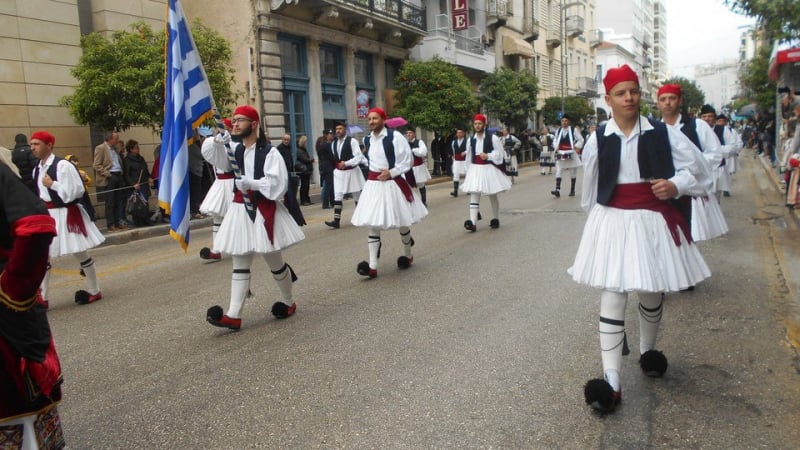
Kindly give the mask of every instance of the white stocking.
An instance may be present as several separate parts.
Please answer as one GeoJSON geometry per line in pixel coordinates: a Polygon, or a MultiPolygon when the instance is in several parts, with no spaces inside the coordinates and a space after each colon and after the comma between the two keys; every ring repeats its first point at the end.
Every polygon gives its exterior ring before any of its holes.
{"type": "Polygon", "coordinates": [[[657,335],[663,312],[663,294],[659,293],[642,293],[638,293],[639,301],[640,348],[640,354],[644,354],[647,351],[655,349],[657,335]]]}
{"type": "Polygon", "coordinates": [[[369,262],[369,268],[372,269],[377,270],[378,265],[378,259],[380,248],[381,243],[380,238],[380,228],[370,228],[368,238],[369,262]]]}
{"type": "Polygon", "coordinates": [[[246,298],[249,294],[250,290],[250,282],[251,276],[250,269],[252,264],[253,254],[247,254],[245,255],[233,255],[232,260],[233,269],[231,280],[231,292],[230,303],[227,314],[230,318],[240,318],[242,309],[246,298]]]}
{"type": "Polygon", "coordinates": [[[602,291],[600,299],[600,313],[599,326],[601,353],[604,374],[605,378],[616,392],[620,392],[620,375],[625,327],[624,326],[625,312],[627,301],[627,294],[608,291],[602,291]]]}
{"type": "Polygon", "coordinates": [[[87,286],[87,292],[92,295],[96,294],[100,291],[99,286],[99,282],[97,277],[93,259],[89,256],[87,251],[77,253],[73,254],[83,270],[86,278],[87,286]]]}
{"type": "Polygon", "coordinates": [[[496,194],[492,194],[488,196],[489,198],[493,216],[494,219],[499,219],[499,202],[498,195],[496,194]]]}
{"type": "Polygon", "coordinates": [[[399,230],[401,238],[401,241],[404,246],[405,256],[412,259],[411,244],[412,240],[411,231],[410,227],[400,227],[399,230]]]}
{"type": "Polygon", "coordinates": [[[470,198],[469,211],[470,219],[473,225],[477,225],[479,211],[480,193],[471,193],[470,198]]]}
{"type": "Polygon", "coordinates": [[[284,262],[282,256],[282,252],[277,251],[275,252],[267,253],[263,256],[272,273],[273,278],[276,282],[280,290],[283,301],[287,306],[293,305],[292,294],[293,272],[289,265],[284,262]]]}

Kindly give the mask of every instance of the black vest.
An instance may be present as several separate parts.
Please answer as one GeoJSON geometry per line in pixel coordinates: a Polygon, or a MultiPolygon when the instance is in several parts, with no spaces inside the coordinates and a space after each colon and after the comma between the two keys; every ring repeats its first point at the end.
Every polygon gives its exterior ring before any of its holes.
{"type": "MultiPolygon", "coordinates": [[[[385,154],[387,160],[389,165],[389,169],[394,168],[396,160],[394,145],[393,144],[394,130],[386,127],[386,135],[383,139],[383,146],[385,154]]],[[[364,139],[364,143],[366,148],[366,155],[368,161],[369,157],[370,139],[371,135],[367,135],[364,139]]]]}
{"type": "MultiPolygon", "coordinates": [[[[493,151],[492,138],[490,134],[485,134],[483,141],[483,149],[482,153],[489,153],[493,151]]],[[[470,139],[470,153],[471,153],[470,157],[473,158],[477,155],[475,147],[476,147],[477,138],[473,135],[470,139]]]]}
{"type": "MultiPolygon", "coordinates": [[[[645,179],[656,178],[668,179],[675,175],[675,171],[667,129],[665,124],[651,120],[654,129],[641,133],[638,142],[638,164],[641,177],[645,179]]],[[[615,134],[608,136],[604,135],[606,127],[602,125],[596,130],[596,135],[598,150],[598,185],[597,202],[604,205],[609,203],[613,195],[619,171],[621,150],[621,139],[615,134]]]]}
{"type": "MultiPolygon", "coordinates": [[[[648,119],[655,129],[640,133],[637,147],[640,176],[646,179],[668,179],[674,176],[675,170],[667,127],[664,123],[648,119]]],[[[621,139],[615,134],[605,137],[605,124],[596,130],[596,135],[598,150],[598,181],[597,202],[607,206],[613,196],[619,171],[621,150],[621,139]]],[[[691,224],[691,197],[682,196],[678,199],[672,199],[668,202],[678,209],[687,222],[691,224]]]]}
{"type": "MultiPolygon", "coordinates": [[[[254,179],[260,179],[264,177],[264,173],[263,169],[267,154],[268,154],[272,147],[270,143],[257,143],[255,149],[254,172],[250,177],[254,179]]],[[[243,144],[239,143],[236,148],[234,153],[236,161],[239,166],[242,176],[249,175],[245,173],[244,158],[245,147],[243,144]]],[[[234,186],[234,190],[236,190],[235,185],[234,186]]]]}
{"type": "Polygon", "coordinates": [[[689,138],[691,142],[695,144],[701,152],[705,150],[704,149],[700,142],[699,137],[696,126],[696,119],[686,116],[682,116],[682,125],[681,130],[685,136],[689,138]]]}
{"type": "Polygon", "coordinates": [[[721,145],[725,145],[724,134],[724,132],[725,126],[721,125],[715,125],[713,129],[715,133],[719,139],[721,145]]]}
{"type": "Polygon", "coordinates": [[[454,138],[452,142],[452,150],[454,154],[457,153],[461,153],[466,151],[466,144],[467,140],[466,138],[462,139],[462,142],[459,146],[458,142],[458,138],[454,138]]]}
{"type": "Polygon", "coordinates": [[[419,142],[421,142],[417,139],[412,140],[414,141],[409,141],[409,144],[411,148],[419,148],[419,142]]]}
{"type": "MultiPolygon", "coordinates": [[[[60,161],[64,161],[64,159],[54,155],[53,161],[50,166],[48,166],[46,173],[53,181],[58,181],[57,170],[57,166],[60,161]]],[[[55,190],[47,188],[49,194],[52,202],[56,207],[64,207],[68,205],[63,201],[55,190]]],[[[79,197],[68,204],[75,204],[81,202],[79,197]]],[[[38,196],[38,180],[33,180],[36,181],[37,192],[38,196]]],[[[73,167],[75,166],[71,163],[68,163],[73,167]]],[[[35,170],[35,173],[38,173],[38,170],[35,170]]]]}
{"type": "Polygon", "coordinates": [[[351,141],[352,137],[346,136],[343,141],[338,138],[331,143],[331,147],[332,153],[336,162],[343,161],[347,161],[353,158],[352,146],[351,141]],[[338,158],[335,152],[338,151],[338,158]]]}

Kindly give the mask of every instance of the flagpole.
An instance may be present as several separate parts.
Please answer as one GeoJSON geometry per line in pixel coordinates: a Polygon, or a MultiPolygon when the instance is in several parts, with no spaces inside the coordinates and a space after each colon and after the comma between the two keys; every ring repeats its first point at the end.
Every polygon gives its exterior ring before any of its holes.
{"type": "MultiPolygon", "coordinates": [[[[235,154],[229,143],[224,143],[227,156],[236,180],[241,180],[242,176],[241,169],[235,157],[235,154]]],[[[210,95],[210,100],[213,113],[213,117],[219,131],[226,131],[225,127],[216,105],[213,94],[213,90],[209,89],[210,95]]],[[[242,194],[243,202],[251,221],[255,222],[255,208],[246,190],[240,190],[242,194]]],[[[205,80],[208,80],[204,66],[201,59],[199,67],[205,80]]],[[[188,37],[194,49],[197,49],[190,28],[189,30],[188,37]]],[[[182,9],[182,5],[176,2],[176,6],[180,8],[182,17],[186,17],[182,9]]]]}

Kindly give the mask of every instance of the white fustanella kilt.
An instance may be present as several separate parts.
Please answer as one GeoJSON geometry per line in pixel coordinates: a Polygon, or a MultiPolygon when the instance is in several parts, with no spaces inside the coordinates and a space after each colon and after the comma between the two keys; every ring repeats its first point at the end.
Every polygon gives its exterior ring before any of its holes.
{"type": "Polygon", "coordinates": [[[683,233],[679,230],[681,245],[676,245],[661,213],[644,209],[626,210],[596,204],[590,211],[573,265],[568,271],[577,283],[589,285],[595,288],[617,292],[676,292],[694,285],[711,275],[710,271],[696,245],[688,243],[683,233]]]}
{"type": "Polygon", "coordinates": [[[226,215],[227,210],[232,203],[234,195],[234,179],[221,179],[217,178],[213,183],[201,204],[199,209],[201,213],[214,215],[222,217],[226,215]]]}
{"type": "Polygon", "coordinates": [[[510,189],[512,185],[510,179],[496,167],[492,164],[473,164],[469,165],[464,181],[459,188],[466,193],[477,193],[487,195],[496,194],[510,189]]]}
{"type": "Polygon", "coordinates": [[[451,169],[454,177],[458,177],[466,175],[467,168],[466,165],[466,161],[453,160],[452,167],[451,169]]]}
{"type": "Polygon", "coordinates": [[[90,219],[82,205],[78,205],[87,232],[87,236],[77,233],[73,233],[68,230],[67,217],[67,208],[65,207],[48,209],[49,215],[55,219],[57,235],[53,239],[50,246],[49,253],[50,257],[57,257],[82,252],[95,247],[104,242],[105,238],[94,223],[90,219]]]}
{"type": "Polygon", "coordinates": [[[712,194],[708,196],[692,198],[691,231],[693,240],[698,241],[709,240],[723,235],[727,233],[729,229],[717,199],[715,195],[712,194]]]}
{"type": "Polygon", "coordinates": [[[305,235],[281,201],[277,201],[276,206],[273,238],[275,242],[269,242],[263,218],[257,208],[255,221],[251,221],[243,203],[232,203],[224,217],[214,240],[214,248],[223,254],[234,255],[242,255],[250,253],[268,253],[283,250],[304,239],[305,235]]]}
{"type": "Polygon", "coordinates": [[[421,202],[418,192],[412,189],[414,201],[409,203],[401,190],[394,180],[381,181],[375,180],[368,180],[365,184],[358,203],[352,215],[351,222],[354,226],[387,229],[406,227],[418,222],[428,214],[427,208],[421,202]]]}
{"type": "Polygon", "coordinates": [[[334,183],[334,194],[338,197],[350,193],[358,192],[362,190],[365,183],[364,177],[360,167],[357,166],[351,169],[345,170],[334,169],[333,173],[334,183]]]}
{"type": "Polygon", "coordinates": [[[426,164],[422,164],[417,166],[413,166],[412,168],[415,180],[418,184],[426,182],[432,178],[430,173],[426,164]]]}

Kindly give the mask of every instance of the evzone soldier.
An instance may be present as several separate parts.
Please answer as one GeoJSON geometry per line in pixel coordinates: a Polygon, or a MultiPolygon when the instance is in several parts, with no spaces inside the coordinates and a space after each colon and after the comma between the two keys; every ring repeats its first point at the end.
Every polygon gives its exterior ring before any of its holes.
{"type": "Polygon", "coordinates": [[[330,145],[334,164],[333,175],[334,203],[334,217],[332,221],[325,221],[326,225],[334,229],[340,228],[341,214],[343,207],[343,200],[346,194],[352,194],[355,204],[358,205],[360,193],[365,183],[364,177],[359,165],[364,158],[357,140],[347,135],[347,127],[345,123],[337,122],[335,129],[335,138],[330,145]]]}
{"type": "Polygon", "coordinates": [[[512,183],[513,181],[513,177],[518,176],[518,159],[517,154],[521,147],[522,143],[517,137],[510,133],[507,127],[503,127],[501,131],[502,135],[501,139],[506,153],[506,160],[508,161],[507,168],[507,174],[512,177],[512,183]]]}
{"type": "MultiPolygon", "coordinates": [[[[235,176],[233,171],[223,171],[215,166],[215,179],[208,191],[199,208],[200,212],[212,216],[212,247],[220,226],[229,206],[233,202],[234,184],[234,180],[235,176]]],[[[219,261],[222,257],[221,253],[215,248],[203,247],[200,251],[200,257],[205,260],[214,261],[219,261]]],[[[223,120],[226,131],[230,132],[232,129],[232,124],[228,118],[223,120]]]]}
{"type": "Polygon", "coordinates": [[[1,448],[37,449],[42,448],[66,448],[57,406],[61,399],[62,374],[44,306],[40,301],[38,291],[47,270],[50,245],[56,234],[56,223],[40,200],[0,158],[0,427],[4,430],[1,448]]]}
{"type": "Polygon", "coordinates": [[[460,178],[466,175],[466,168],[467,140],[465,134],[465,130],[462,128],[457,128],[455,137],[451,142],[450,148],[452,155],[453,193],[452,191],[450,195],[454,197],[458,197],[460,178]]]}
{"type": "Polygon", "coordinates": [[[232,255],[231,295],[227,313],[223,314],[221,306],[212,306],[207,313],[207,321],[214,326],[237,330],[241,328],[241,311],[246,298],[250,295],[251,267],[254,255],[259,254],[264,258],[281,293],[282,299],[273,304],[271,311],[276,318],[283,319],[292,316],[297,308],[292,296],[292,284],[297,278],[293,270],[283,259],[282,251],[304,239],[304,235],[293,214],[284,204],[289,187],[289,175],[282,156],[278,150],[270,145],[260,132],[258,112],[250,105],[236,107],[232,119],[233,128],[232,134],[224,131],[203,142],[202,151],[205,159],[223,171],[234,170],[228,156],[227,145],[232,145],[235,161],[242,177],[235,179],[233,201],[226,212],[214,241],[214,247],[223,254],[232,255]],[[253,206],[250,211],[245,202],[253,206]]]}
{"type": "Polygon", "coordinates": [[[374,279],[378,274],[378,260],[381,249],[381,230],[398,229],[404,249],[404,254],[397,259],[397,264],[400,269],[408,269],[413,263],[412,248],[414,241],[411,235],[411,225],[420,221],[427,215],[428,211],[421,201],[416,200],[412,189],[403,174],[411,170],[413,162],[412,152],[407,139],[400,133],[385,127],[386,114],[384,110],[376,107],[369,110],[368,117],[370,132],[364,139],[369,172],[360,200],[350,220],[355,227],[368,227],[368,245],[369,261],[361,261],[357,266],[357,274],[374,279]]]}
{"type": "MultiPolygon", "coordinates": [[[[726,166],[728,174],[732,176],[738,169],[738,156],[742,148],[744,148],[744,144],[740,133],[736,131],[729,126],[729,118],[723,114],[717,115],[715,130],[715,134],[718,126],[725,130],[720,139],[722,145],[735,144],[732,150],[729,158],[726,158],[726,166]]],[[[730,197],[730,192],[728,191],[723,191],[723,196],[730,197]]]]}
{"type": "Polygon", "coordinates": [[[568,171],[570,175],[571,185],[569,196],[574,196],[577,176],[577,170],[581,165],[581,161],[579,155],[584,142],[580,133],[576,133],[574,129],[570,125],[570,116],[564,115],[561,120],[561,126],[556,132],[554,139],[556,166],[556,188],[550,193],[558,199],[560,196],[562,177],[564,171],[568,171]]]}
{"type": "MultiPolygon", "coordinates": [[[[713,167],[719,166],[723,157],[719,142],[711,128],[703,120],[682,115],[680,111],[683,103],[682,91],[680,84],[666,84],[657,91],[657,105],[662,115],[662,121],[669,127],[684,134],[702,153],[704,161],[708,164],[709,171],[713,173],[713,167]]],[[[709,240],[721,236],[728,232],[728,226],[713,190],[709,191],[700,196],[693,196],[691,200],[691,226],[692,240],[697,241],[709,240]]]]}
{"type": "Polygon", "coordinates": [[[714,187],[712,192],[716,193],[721,191],[725,197],[730,196],[731,182],[730,175],[727,168],[727,161],[733,153],[738,153],[737,143],[732,131],[730,131],[729,140],[725,140],[725,127],[720,127],[716,126],[717,115],[715,110],[711,105],[705,104],[701,108],[699,117],[710,126],[720,145],[720,153],[722,158],[718,165],[713,166],[714,176],[714,187]]]}
{"type": "Polygon", "coordinates": [[[410,126],[406,132],[406,137],[409,142],[413,156],[413,165],[412,170],[416,186],[419,190],[422,203],[427,207],[427,199],[425,182],[432,178],[427,166],[427,158],[428,150],[426,144],[422,141],[416,138],[416,132],[410,126]]]}
{"type": "Polygon", "coordinates": [[[656,349],[656,339],[663,312],[663,293],[679,291],[710,276],[710,272],[697,246],[693,244],[686,218],[689,208],[680,197],[687,195],[704,195],[711,183],[708,167],[699,152],[682,133],[659,122],[649,120],[639,115],[640,89],[637,75],[629,66],[609,69],[603,81],[606,91],[605,100],[612,110],[612,118],[592,134],[583,150],[584,176],[581,203],[588,215],[574,263],[569,272],[575,282],[601,289],[600,300],[599,335],[604,378],[590,380],[584,387],[585,402],[600,412],[611,412],[620,403],[622,394],[620,376],[625,335],[625,312],[629,293],[636,292],[639,300],[639,365],[646,377],[661,377],[669,365],[664,354],[656,349]]]}
{"type": "Polygon", "coordinates": [[[473,233],[477,230],[477,221],[479,217],[479,204],[481,195],[487,195],[490,200],[492,211],[492,218],[489,226],[494,229],[499,228],[499,200],[496,194],[511,189],[511,182],[503,170],[505,154],[500,138],[493,134],[486,134],[485,129],[487,118],[482,114],[475,114],[473,121],[474,134],[469,140],[466,160],[467,172],[461,190],[470,195],[469,212],[469,219],[464,222],[464,228],[473,233]]]}
{"type": "MultiPolygon", "coordinates": [[[[49,213],[55,219],[57,234],[50,246],[50,259],[71,254],[78,261],[86,279],[87,289],[75,291],[74,299],[77,304],[83,305],[97,301],[103,298],[100,288],[93,259],[88,255],[88,250],[101,244],[105,239],[87,213],[82,202],[89,201],[81,178],[77,169],[72,163],[53,154],[55,139],[53,135],[46,131],[37,131],[31,136],[30,144],[33,152],[41,162],[34,168],[34,177],[39,198],[44,201],[49,213]]],[[[41,286],[41,295],[46,305],[48,300],[48,289],[50,273],[48,269],[41,286]]]]}
{"type": "Polygon", "coordinates": [[[713,126],[714,132],[719,139],[724,155],[727,155],[724,160],[724,164],[717,175],[717,188],[715,192],[721,191],[724,197],[730,197],[730,192],[732,184],[731,174],[735,171],[736,158],[743,146],[742,138],[728,126],[728,118],[723,114],[718,114],[715,119],[715,123],[713,126]]]}

